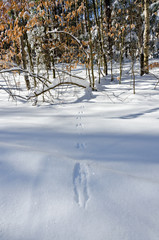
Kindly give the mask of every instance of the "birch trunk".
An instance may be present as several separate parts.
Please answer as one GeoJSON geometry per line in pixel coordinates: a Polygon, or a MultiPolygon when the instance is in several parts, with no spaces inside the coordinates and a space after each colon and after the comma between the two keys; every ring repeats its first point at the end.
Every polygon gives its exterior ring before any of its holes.
{"type": "MultiPolygon", "coordinates": [[[[24,37],[24,33],[23,36],[20,37],[21,48],[22,60],[24,70],[28,69],[27,68],[27,64],[26,55],[25,48],[24,37]]],[[[27,89],[28,90],[31,88],[30,83],[28,76],[28,75],[25,74],[24,77],[27,89]]]]}

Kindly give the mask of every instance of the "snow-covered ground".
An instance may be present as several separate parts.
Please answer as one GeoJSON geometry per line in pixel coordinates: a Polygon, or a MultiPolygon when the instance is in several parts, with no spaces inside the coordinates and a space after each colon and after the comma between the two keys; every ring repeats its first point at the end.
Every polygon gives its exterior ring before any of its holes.
{"type": "MultiPolygon", "coordinates": [[[[120,86],[115,82],[109,83],[103,79],[100,87],[102,91],[93,92],[91,96],[88,91],[76,89],[69,97],[69,103],[61,99],[60,104],[33,106],[29,103],[15,103],[7,100],[7,94],[0,88],[0,240],[159,240],[159,86],[154,90],[157,79],[151,76],[136,77],[136,94],[133,95],[129,77],[125,75],[124,81],[120,86]]],[[[159,70],[155,69],[155,74],[159,76],[159,70]]]]}

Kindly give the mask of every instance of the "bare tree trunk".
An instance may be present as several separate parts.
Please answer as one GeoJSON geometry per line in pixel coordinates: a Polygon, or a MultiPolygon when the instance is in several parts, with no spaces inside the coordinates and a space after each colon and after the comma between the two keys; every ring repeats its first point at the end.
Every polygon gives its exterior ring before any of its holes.
{"type": "Polygon", "coordinates": [[[144,8],[145,22],[144,37],[144,71],[147,75],[149,72],[149,65],[148,61],[149,53],[149,31],[150,27],[149,18],[149,0],[144,0],[144,8]]]}
{"type": "Polygon", "coordinates": [[[110,35],[111,27],[112,23],[111,20],[112,22],[111,15],[111,4],[110,0],[105,0],[105,7],[106,19],[107,25],[108,41],[108,49],[110,58],[111,66],[111,81],[113,80],[112,61],[113,57],[112,44],[112,37],[110,35]]]}
{"type": "MultiPolygon", "coordinates": [[[[104,47],[103,38],[102,34],[103,34],[101,29],[101,25],[104,23],[100,22],[98,11],[98,1],[93,0],[93,7],[95,19],[96,24],[98,32],[99,42],[98,40],[100,48],[100,52],[98,51],[99,52],[98,57],[99,55],[101,59],[100,60],[101,63],[103,59],[104,71],[105,75],[107,72],[107,66],[106,57],[104,51],[104,47]]],[[[102,13],[101,12],[101,16],[102,18],[102,13]]],[[[104,19],[100,19],[102,20],[104,19]]],[[[98,60],[99,62],[99,59],[98,60]]]]}
{"type": "Polygon", "coordinates": [[[142,15],[141,17],[143,10],[143,0],[141,0],[142,6],[141,8],[139,5],[138,12],[138,17],[137,15],[138,19],[138,40],[139,38],[138,43],[139,47],[140,61],[140,75],[141,77],[144,73],[144,57],[143,42],[143,24],[142,15]]]}
{"type": "Polygon", "coordinates": [[[133,92],[135,95],[135,88],[136,86],[135,81],[135,77],[134,64],[135,60],[134,51],[132,53],[132,73],[133,87],[133,92]]]}
{"type": "Polygon", "coordinates": [[[121,84],[122,73],[123,65],[123,51],[124,39],[124,35],[123,37],[124,33],[122,31],[121,36],[120,50],[120,73],[119,80],[119,84],[121,84]]]}
{"type": "MultiPolygon", "coordinates": [[[[27,49],[28,54],[30,63],[30,68],[32,73],[34,73],[34,68],[32,56],[31,46],[28,40],[28,36],[26,32],[25,34],[25,37],[27,49]]],[[[35,76],[34,79],[34,87],[37,87],[37,84],[35,76]]]]}
{"type": "Polygon", "coordinates": [[[89,40],[90,56],[91,72],[92,79],[91,86],[93,90],[95,87],[95,82],[94,73],[93,58],[93,48],[92,39],[91,26],[89,16],[89,11],[88,0],[85,0],[86,8],[86,9],[88,24],[89,40]]]}
{"type": "Polygon", "coordinates": [[[101,19],[100,23],[101,29],[101,40],[103,52],[103,57],[104,71],[105,75],[109,74],[108,73],[107,66],[107,60],[104,47],[104,43],[103,30],[103,5],[102,0],[100,0],[100,7],[101,19]]]}
{"type": "MultiPolygon", "coordinates": [[[[26,54],[25,49],[24,35],[23,34],[20,38],[21,47],[22,61],[24,70],[28,69],[27,68],[26,54]]],[[[30,83],[28,76],[28,75],[25,74],[24,77],[27,89],[29,90],[31,88],[30,83]]]]}

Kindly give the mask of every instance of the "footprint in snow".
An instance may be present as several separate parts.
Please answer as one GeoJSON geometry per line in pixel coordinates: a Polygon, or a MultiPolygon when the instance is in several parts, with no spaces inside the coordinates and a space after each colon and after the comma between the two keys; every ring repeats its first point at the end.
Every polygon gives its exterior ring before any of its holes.
{"type": "Polygon", "coordinates": [[[74,167],[73,174],[73,178],[74,194],[74,198],[76,202],[81,208],[85,208],[89,199],[88,190],[88,170],[85,164],[76,163],[74,167]]]}
{"type": "Polygon", "coordinates": [[[79,115],[84,113],[82,112],[84,111],[79,111],[78,115],[79,113],[79,115]]]}
{"type": "Polygon", "coordinates": [[[75,127],[79,128],[83,128],[83,127],[82,123],[80,123],[75,125],[77,126],[75,127]]]}
{"type": "Polygon", "coordinates": [[[79,120],[77,119],[81,120],[81,116],[77,116],[76,119],[79,120]]]}
{"type": "Polygon", "coordinates": [[[78,149],[84,150],[86,147],[86,143],[81,143],[77,142],[76,147],[78,149]]]}

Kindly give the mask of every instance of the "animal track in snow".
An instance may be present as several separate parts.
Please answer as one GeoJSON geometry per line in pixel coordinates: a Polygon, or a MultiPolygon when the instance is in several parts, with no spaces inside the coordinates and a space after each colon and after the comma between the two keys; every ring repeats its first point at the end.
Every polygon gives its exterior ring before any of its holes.
{"type": "Polygon", "coordinates": [[[85,149],[86,147],[86,143],[81,143],[77,142],[76,147],[78,149],[85,149]]]}
{"type": "Polygon", "coordinates": [[[83,104],[80,108],[84,109],[85,108],[83,104]]]}
{"type": "Polygon", "coordinates": [[[79,111],[78,115],[79,114],[83,114],[84,112],[83,111],[79,111]]]}
{"type": "Polygon", "coordinates": [[[79,127],[83,128],[83,124],[81,123],[76,124],[76,127],[79,128],[79,127]]]}
{"type": "Polygon", "coordinates": [[[76,119],[79,120],[77,119],[81,120],[81,116],[77,116],[76,119]]]}
{"type": "Polygon", "coordinates": [[[74,194],[74,198],[76,202],[81,208],[85,208],[89,199],[88,190],[88,170],[86,165],[84,164],[76,163],[74,167],[73,174],[73,178],[74,194]]]}
{"type": "Polygon", "coordinates": [[[77,140],[75,144],[76,149],[81,150],[79,151],[86,149],[86,145],[87,145],[84,141],[84,131],[85,127],[83,123],[83,118],[82,113],[83,115],[83,109],[85,108],[83,104],[82,107],[81,105],[78,113],[76,117],[76,124],[75,124],[78,136],[77,140]]]}
{"type": "Polygon", "coordinates": [[[83,111],[85,107],[84,106],[83,104],[80,108],[81,109],[78,113],[79,115],[84,113],[84,111],[83,111]]]}

